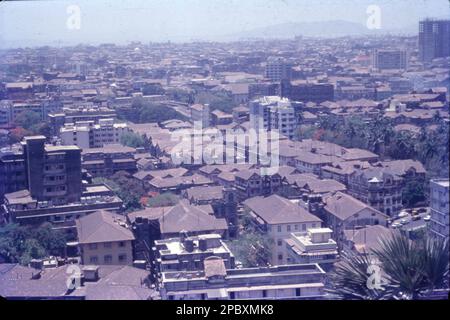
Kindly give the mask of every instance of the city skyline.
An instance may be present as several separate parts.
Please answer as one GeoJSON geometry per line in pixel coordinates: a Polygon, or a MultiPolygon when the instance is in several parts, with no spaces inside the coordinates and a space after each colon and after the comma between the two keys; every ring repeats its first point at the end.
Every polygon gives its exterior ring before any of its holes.
{"type": "Polygon", "coordinates": [[[318,35],[325,36],[380,34],[390,33],[399,34],[417,34],[417,22],[427,17],[438,18],[450,15],[450,6],[448,1],[365,1],[349,0],[337,3],[328,0],[312,3],[302,1],[282,0],[248,1],[240,2],[233,0],[214,0],[205,5],[202,1],[195,0],[153,1],[129,0],[112,4],[104,1],[89,2],[85,1],[27,1],[1,2],[0,7],[0,48],[23,47],[21,46],[96,44],[112,42],[122,44],[133,41],[152,42],[230,41],[260,37],[277,38],[281,34],[287,37],[297,33],[305,35],[318,35]],[[380,10],[380,29],[369,30],[366,25],[367,20],[371,13],[369,6],[378,6],[380,10]],[[72,29],[67,27],[67,20],[75,13],[69,10],[70,5],[79,7],[80,27],[72,29]],[[337,29],[336,35],[329,32],[337,29]],[[44,16],[46,23],[41,23],[44,16]]]}

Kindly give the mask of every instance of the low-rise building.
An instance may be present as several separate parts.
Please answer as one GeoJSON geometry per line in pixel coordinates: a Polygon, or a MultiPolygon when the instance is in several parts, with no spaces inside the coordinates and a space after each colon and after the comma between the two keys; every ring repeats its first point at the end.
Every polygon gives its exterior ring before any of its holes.
{"type": "Polygon", "coordinates": [[[117,144],[109,144],[99,148],[91,148],[83,149],[82,154],[82,169],[87,171],[92,177],[109,177],[119,171],[125,171],[134,174],[137,170],[137,162],[135,158],[136,150],[135,148],[128,147],[117,144]]]}
{"type": "Polygon", "coordinates": [[[253,197],[243,202],[244,210],[250,215],[251,220],[258,229],[269,236],[273,243],[271,261],[271,265],[281,265],[287,263],[286,247],[284,244],[284,240],[290,237],[292,232],[307,234],[307,230],[313,228],[320,228],[322,225],[322,220],[318,217],[312,214],[305,209],[285,198],[276,195],[272,195],[268,197],[253,197]]]}
{"type": "Polygon", "coordinates": [[[292,233],[290,237],[284,240],[285,241],[287,256],[287,264],[293,264],[317,263],[325,270],[329,270],[335,262],[337,262],[339,257],[336,242],[331,238],[332,230],[328,228],[313,228],[307,230],[307,234],[301,233],[292,233]]]}
{"type": "Polygon", "coordinates": [[[226,269],[234,269],[235,266],[234,257],[227,245],[223,242],[219,234],[206,234],[189,237],[182,233],[180,238],[173,238],[160,240],[156,240],[153,248],[155,260],[155,271],[159,273],[173,271],[199,271],[204,269],[204,260],[211,256],[216,256],[223,259],[226,269]]]}
{"type": "Polygon", "coordinates": [[[92,265],[133,265],[133,242],[135,238],[126,220],[125,216],[101,210],[80,218],[76,220],[76,225],[78,244],[83,264],[92,265]]]}
{"type": "Polygon", "coordinates": [[[126,123],[114,123],[114,119],[100,119],[97,125],[94,121],[78,122],[71,124],[65,124],[60,130],[60,136],[63,145],[76,145],[83,149],[88,148],[95,148],[102,147],[109,144],[119,144],[123,134],[132,131],[128,127],[126,123]]]}
{"type": "Polygon", "coordinates": [[[187,272],[163,272],[160,281],[160,291],[162,299],[173,300],[215,300],[219,299],[228,300],[254,299],[261,300],[284,299],[323,299],[325,295],[324,288],[324,280],[325,272],[316,264],[291,265],[255,268],[226,269],[222,258],[212,256],[204,260],[204,270],[187,272]]]}

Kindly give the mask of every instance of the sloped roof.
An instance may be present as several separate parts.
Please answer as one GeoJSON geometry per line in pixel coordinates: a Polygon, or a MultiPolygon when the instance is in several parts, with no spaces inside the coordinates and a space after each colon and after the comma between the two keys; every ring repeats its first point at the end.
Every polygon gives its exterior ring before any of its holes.
{"type": "Polygon", "coordinates": [[[337,192],[333,194],[328,196],[323,199],[325,203],[325,210],[339,219],[344,221],[365,209],[368,209],[383,216],[388,217],[372,207],[353,197],[347,194],[341,192],[337,192]]]}
{"type": "Polygon", "coordinates": [[[133,234],[129,229],[121,224],[126,222],[126,217],[124,216],[101,210],[87,215],[76,220],[76,225],[79,243],[83,244],[90,243],[96,243],[116,241],[125,241],[134,240],[135,238],[133,234]]]}
{"type": "Polygon", "coordinates": [[[269,224],[299,223],[310,222],[322,222],[322,220],[301,207],[282,197],[274,194],[268,197],[261,197],[261,196],[250,198],[242,203],[269,224]]]}
{"type": "Polygon", "coordinates": [[[197,206],[191,205],[185,200],[181,200],[176,206],[164,207],[148,208],[128,214],[130,221],[134,221],[138,217],[148,218],[148,219],[153,220],[158,219],[160,224],[160,229],[161,233],[178,233],[184,230],[190,232],[197,232],[219,230],[225,230],[228,228],[225,219],[219,219],[206,210],[206,206],[197,206]]]}

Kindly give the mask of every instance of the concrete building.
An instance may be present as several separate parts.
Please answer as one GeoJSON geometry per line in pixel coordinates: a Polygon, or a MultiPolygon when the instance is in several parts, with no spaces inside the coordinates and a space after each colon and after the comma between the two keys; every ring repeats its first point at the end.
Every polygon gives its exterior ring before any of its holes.
{"type": "Polygon", "coordinates": [[[173,238],[161,240],[156,240],[153,249],[155,260],[155,272],[159,273],[173,271],[192,271],[203,270],[204,266],[204,260],[211,256],[216,256],[223,259],[226,269],[234,269],[235,266],[234,257],[227,245],[223,242],[219,234],[206,234],[190,237],[186,236],[186,233],[181,233],[180,238],[173,238]]]}
{"type": "Polygon", "coordinates": [[[289,99],[292,101],[305,102],[311,102],[320,103],[326,101],[334,101],[334,88],[333,84],[325,83],[321,83],[309,82],[305,80],[296,80],[294,81],[283,81],[281,84],[281,96],[289,99]]]}
{"type": "Polygon", "coordinates": [[[393,50],[379,49],[375,49],[373,53],[373,68],[378,71],[387,70],[393,70],[406,69],[407,65],[407,55],[405,50],[393,50]]]}
{"type": "Polygon", "coordinates": [[[450,20],[439,20],[427,19],[419,22],[419,56],[420,60],[424,62],[428,62],[436,58],[441,57],[446,57],[450,56],[450,20]]]}
{"type": "Polygon", "coordinates": [[[244,209],[250,216],[255,226],[273,240],[273,244],[271,262],[272,265],[282,265],[288,263],[286,249],[284,240],[290,238],[292,232],[297,232],[306,235],[308,229],[315,228],[320,228],[322,224],[322,220],[305,209],[285,198],[276,195],[272,195],[266,198],[260,197],[253,197],[243,202],[244,209]]]}
{"type": "Polygon", "coordinates": [[[323,197],[323,203],[319,204],[318,215],[323,218],[326,226],[333,230],[333,239],[335,239],[340,249],[342,249],[345,230],[352,230],[373,225],[378,225],[387,226],[387,221],[389,217],[381,212],[360,201],[345,193],[337,192],[323,197]]]}
{"type": "Polygon", "coordinates": [[[116,144],[108,144],[100,148],[90,148],[82,150],[82,169],[87,171],[92,177],[108,177],[119,171],[125,171],[133,174],[137,172],[137,162],[135,158],[136,150],[135,148],[128,147],[116,144]]]}
{"type": "Polygon", "coordinates": [[[324,269],[327,270],[331,268],[334,263],[338,261],[337,243],[331,238],[332,230],[328,228],[314,228],[307,230],[307,234],[301,233],[292,233],[290,238],[285,239],[286,250],[287,254],[287,264],[294,264],[317,263],[324,269]]]}
{"type": "Polygon", "coordinates": [[[254,100],[250,104],[250,127],[256,130],[278,130],[279,133],[291,139],[294,137],[298,122],[295,114],[295,110],[288,99],[275,96],[267,96],[254,100]]]}
{"type": "Polygon", "coordinates": [[[5,194],[13,192],[27,188],[27,179],[25,165],[25,160],[23,156],[23,151],[21,145],[20,145],[15,145],[5,148],[0,149],[0,204],[3,203],[3,198],[5,194]]]}
{"type": "Polygon", "coordinates": [[[429,225],[429,232],[431,236],[449,239],[449,179],[435,179],[430,181],[430,199],[431,219],[429,225]]]}
{"type": "Polygon", "coordinates": [[[98,211],[80,218],[76,220],[76,225],[78,241],[78,245],[82,259],[82,263],[86,265],[133,265],[133,246],[134,236],[128,225],[124,216],[105,211],[98,211]]]}
{"type": "Polygon", "coordinates": [[[285,299],[321,299],[325,297],[324,286],[324,280],[325,272],[316,264],[291,265],[268,267],[233,269],[226,269],[222,258],[212,256],[204,260],[204,270],[187,272],[163,272],[159,282],[161,298],[169,300],[238,300],[245,299],[262,300],[285,299]]]}
{"type": "Polygon", "coordinates": [[[81,148],[98,148],[108,144],[118,144],[123,134],[132,131],[128,127],[126,123],[114,123],[114,119],[99,119],[97,125],[93,121],[77,122],[74,124],[65,124],[60,130],[60,136],[63,145],[75,145],[81,148]]]}
{"type": "Polygon", "coordinates": [[[282,57],[269,57],[267,60],[265,70],[265,77],[273,81],[290,80],[292,76],[292,70],[293,64],[289,61],[282,57]]]}
{"type": "Polygon", "coordinates": [[[76,146],[61,146],[45,145],[45,136],[29,136],[24,138],[22,145],[25,162],[28,188],[32,197],[39,201],[51,201],[55,204],[60,203],[60,204],[78,201],[82,193],[81,170],[81,149],[76,146]]]}

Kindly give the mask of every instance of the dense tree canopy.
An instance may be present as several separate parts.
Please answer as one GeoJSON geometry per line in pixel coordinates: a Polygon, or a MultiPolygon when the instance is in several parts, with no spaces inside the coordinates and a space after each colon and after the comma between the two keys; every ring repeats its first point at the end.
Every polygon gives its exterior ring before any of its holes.
{"type": "Polygon", "coordinates": [[[443,177],[449,175],[449,161],[448,157],[449,151],[449,134],[448,125],[441,119],[435,119],[434,122],[437,127],[436,129],[422,128],[420,133],[416,134],[405,131],[394,131],[392,121],[385,117],[379,116],[366,123],[361,117],[355,116],[347,118],[344,123],[340,123],[337,117],[331,115],[321,118],[317,126],[301,126],[297,132],[297,137],[301,139],[309,138],[332,142],[350,148],[360,148],[369,150],[376,153],[385,158],[400,159],[412,159],[417,160],[423,163],[429,173],[430,177],[437,176],[443,177]]]}
{"type": "Polygon", "coordinates": [[[249,267],[266,266],[270,263],[273,243],[272,239],[266,234],[257,229],[253,224],[248,213],[245,213],[240,219],[240,223],[241,229],[238,234],[237,238],[229,243],[231,251],[232,251],[238,261],[242,263],[243,267],[249,267]]]}
{"type": "Polygon", "coordinates": [[[103,183],[109,186],[122,200],[127,211],[132,211],[137,210],[142,208],[141,199],[142,197],[146,196],[147,193],[142,184],[142,183],[132,177],[132,175],[124,171],[120,171],[108,178],[95,178],[93,183],[103,183]]]}
{"type": "Polygon", "coordinates": [[[165,106],[161,104],[153,103],[149,103],[145,102],[142,98],[135,98],[132,103],[131,110],[127,110],[117,109],[118,115],[122,119],[136,123],[158,123],[173,119],[186,120],[186,117],[169,107],[165,106]]]}
{"type": "Polygon", "coordinates": [[[28,264],[31,259],[37,259],[46,257],[50,255],[63,255],[67,240],[68,240],[64,232],[52,229],[51,223],[45,223],[40,226],[21,226],[17,224],[10,224],[0,227],[0,254],[7,262],[14,263],[18,262],[24,265],[28,264]]]}

